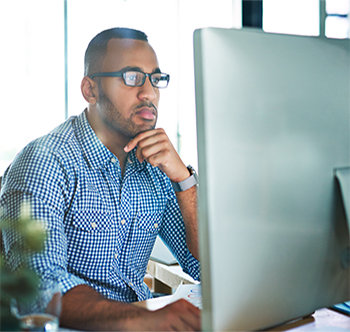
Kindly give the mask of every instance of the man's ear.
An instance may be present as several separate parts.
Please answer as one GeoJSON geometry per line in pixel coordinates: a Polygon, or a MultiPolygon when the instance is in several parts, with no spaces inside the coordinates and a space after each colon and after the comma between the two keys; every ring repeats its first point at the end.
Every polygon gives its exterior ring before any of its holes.
{"type": "Polygon", "coordinates": [[[89,78],[90,77],[85,76],[82,81],[81,86],[81,91],[85,100],[90,104],[94,105],[97,101],[98,91],[98,86],[96,82],[89,78]]]}

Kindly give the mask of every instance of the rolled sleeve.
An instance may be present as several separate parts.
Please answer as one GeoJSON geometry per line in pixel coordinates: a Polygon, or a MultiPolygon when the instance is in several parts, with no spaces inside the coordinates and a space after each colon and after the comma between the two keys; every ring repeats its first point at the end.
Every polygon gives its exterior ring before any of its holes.
{"type": "MultiPolygon", "coordinates": [[[[42,225],[47,234],[43,249],[41,252],[29,256],[28,265],[43,279],[53,279],[59,282],[63,294],[73,287],[86,282],[67,271],[67,239],[64,229],[64,217],[66,194],[65,186],[68,182],[67,177],[55,155],[50,149],[39,147],[35,148],[28,146],[15,160],[12,166],[5,172],[0,201],[1,212],[0,219],[15,226],[15,220],[19,217],[22,204],[25,200],[30,205],[32,218],[42,225]]],[[[23,262],[23,257],[19,257],[15,247],[20,240],[18,234],[14,231],[15,227],[10,227],[3,230],[4,249],[7,262],[12,270],[16,270],[23,262]]]]}
{"type": "MultiPolygon", "coordinates": [[[[169,178],[156,167],[152,166],[145,161],[140,164],[135,154],[136,148],[129,153],[124,175],[121,180],[121,168],[115,157],[100,141],[89,124],[84,111],[80,116],[71,118],[48,134],[34,141],[24,148],[15,159],[4,175],[0,199],[0,219],[10,222],[18,217],[22,202],[26,199],[31,205],[33,218],[44,225],[48,235],[43,251],[30,257],[30,266],[43,279],[54,279],[60,283],[63,293],[80,284],[87,284],[109,299],[128,302],[149,298],[151,294],[143,282],[149,258],[157,235],[162,237],[184,270],[195,279],[199,279],[199,262],[192,256],[187,247],[184,223],[169,178]]],[[[4,230],[4,240],[6,261],[14,271],[21,263],[21,257],[15,253],[14,247],[18,238],[12,228],[4,230]]]]}
{"type": "Polygon", "coordinates": [[[169,195],[168,204],[164,216],[164,221],[162,224],[162,228],[159,235],[164,241],[169,250],[170,250],[184,271],[194,279],[200,282],[200,262],[192,255],[187,246],[186,239],[186,231],[180,208],[177,202],[176,196],[172,189],[169,189],[169,195]]]}

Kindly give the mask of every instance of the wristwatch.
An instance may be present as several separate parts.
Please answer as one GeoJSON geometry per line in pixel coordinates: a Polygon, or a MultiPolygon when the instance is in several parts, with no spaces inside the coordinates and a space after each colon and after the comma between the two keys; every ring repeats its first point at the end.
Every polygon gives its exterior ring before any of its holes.
{"type": "Polygon", "coordinates": [[[198,184],[198,179],[197,174],[194,168],[190,165],[188,165],[187,168],[189,170],[190,176],[184,180],[180,182],[172,182],[172,186],[176,193],[177,192],[181,192],[187,190],[192,187],[198,184]]]}

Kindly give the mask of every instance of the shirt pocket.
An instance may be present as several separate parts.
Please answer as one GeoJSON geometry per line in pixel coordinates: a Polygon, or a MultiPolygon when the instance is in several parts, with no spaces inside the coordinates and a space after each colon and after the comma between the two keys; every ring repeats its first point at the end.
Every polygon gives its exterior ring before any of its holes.
{"type": "Polygon", "coordinates": [[[78,211],[74,214],[73,221],[73,226],[78,229],[85,232],[94,233],[108,232],[115,224],[111,215],[109,212],[100,211],[92,210],[81,210],[83,211],[78,211]]]}
{"type": "Polygon", "coordinates": [[[89,210],[79,210],[74,213],[71,227],[68,233],[68,246],[67,250],[68,266],[72,271],[76,271],[84,278],[98,280],[102,282],[107,282],[109,277],[109,273],[115,254],[116,232],[111,214],[103,211],[89,210]]]}
{"type": "Polygon", "coordinates": [[[160,228],[162,224],[163,212],[139,212],[136,217],[136,233],[131,245],[133,249],[129,250],[130,256],[127,258],[131,266],[142,274],[146,272],[147,265],[157,237],[160,228]]]}
{"type": "Polygon", "coordinates": [[[160,227],[161,227],[163,214],[162,212],[148,212],[144,213],[139,213],[137,216],[137,225],[139,229],[147,233],[152,234],[158,234],[160,227]]]}

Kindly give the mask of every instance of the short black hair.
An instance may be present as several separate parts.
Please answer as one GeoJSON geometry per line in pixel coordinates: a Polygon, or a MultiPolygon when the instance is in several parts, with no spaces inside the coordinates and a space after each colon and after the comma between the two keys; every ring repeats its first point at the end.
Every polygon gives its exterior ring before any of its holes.
{"type": "Polygon", "coordinates": [[[112,29],[105,30],[96,35],[90,42],[87,48],[85,53],[84,66],[84,75],[89,76],[99,71],[100,71],[101,65],[107,51],[107,46],[108,42],[112,39],[131,39],[140,40],[148,42],[148,37],[144,32],[137,30],[126,28],[110,28],[112,29]]]}

